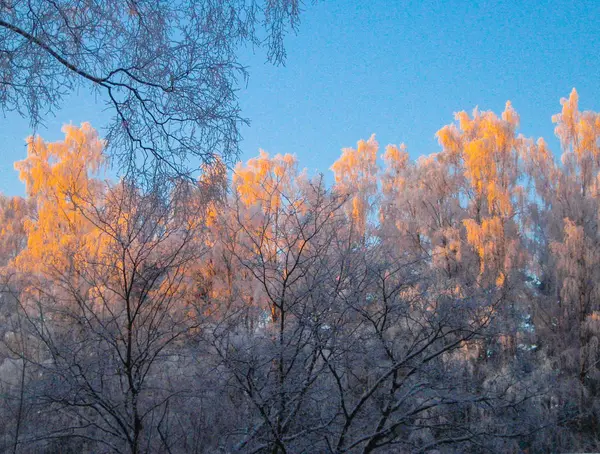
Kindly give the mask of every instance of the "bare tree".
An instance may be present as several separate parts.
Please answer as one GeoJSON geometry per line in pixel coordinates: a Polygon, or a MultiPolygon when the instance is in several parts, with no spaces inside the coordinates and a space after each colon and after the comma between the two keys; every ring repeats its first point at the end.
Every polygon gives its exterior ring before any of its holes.
{"type": "Polygon", "coordinates": [[[527,384],[530,379],[488,366],[483,382],[480,378],[482,364],[477,363],[482,346],[494,338],[498,308],[504,301],[501,293],[495,295],[463,290],[458,293],[452,281],[447,281],[421,257],[409,254],[395,255],[392,247],[380,238],[376,244],[363,248],[351,247],[339,252],[345,257],[337,303],[332,308],[332,336],[322,354],[330,373],[332,385],[327,404],[333,407],[336,417],[325,440],[329,452],[427,452],[449,446],[451,450],[474,450],[485,447],[507,450],[520,436],[538,431],[540,425],[524,409],[531,407],[537,395],[527,384]],[[521,426],[517,427],[507,420],[500,431],[495,425],[508,407],[521,415],[521,426]]]}
{"type": "Polygon", "coordinates": [[[300,12],[298,0],[269,1],[243,0],[190,1],[134,0],[1,0],[0,5],[0,105],[3,110],[29,117],[34,126],[59,107],[65,95],[80,87],[101,95],[114,114],[106,132],[112,154],[125,170],[139,170],[148,178],[158,173],[187,174],[190,160],[210,161],[218,154],[228,157],[236,156],[240,124],[244,121],[240,115],[236,94],[237,80],[248,75],[236,56],[241,46],[266,47],[268,60],[274,63],[282,63],[285,56],[283,39],[287,31],[297,26],[300,12]]]}
{"type": "Polygon", "coordinates": [[[136,187],[123,183],[108,192],[101,206],[82,207],[80,214],[89,218],[96,228],[82,243],[67,269],[55,268],[31,277],[24,291],[18,297],[27,321],[29,336],[35,340],[35,352],[22,357],[37,373],[36,383],[27,390],[41,413],[53,415],[50,423],[41,424],[23,436],[20,443],[24,447],[51,446],[54,440],[64,440],[83,450],[109,449],[116,452],[171,452],[186,437],[172,428],[171,411],[175,402],[186,394],[186,387],[173,369],[185,368],[185,339],[200,323],[189,295],[190,283],[188,270],[204,251],[198,240],[199,226],[198,213],[185,212],[182,207],[187,199],[181,190],[166,200],[154,193],[143,194],[136,187]]]}
{"type": "Polygon", "coordinates": [[[229,385],[245,404],[246,420],[229,435],[233,441],[228,448],[248,452],[282,452],[319,451],[322,446],[319,434],[328,427],[319,410],[319,405],[324,399],[325,364],[320,357],[324,332],[328,329],[327,321],[335,270],[328,252],[342,221],[342,200],[324,190],[323,181],[319,180],[294,189],[265,184],[265,194],[253,202],[263,205],[264,211],[256,209],[256,205],[246,206],[237,196],[233,202],[234,212],[224,240],[229,251],[259,285],[253,303],[259,309],[255,323],[248,325],[243,311],[232,311],[224,316],[209,336],[209,340],[225,369],[229,385]]]}

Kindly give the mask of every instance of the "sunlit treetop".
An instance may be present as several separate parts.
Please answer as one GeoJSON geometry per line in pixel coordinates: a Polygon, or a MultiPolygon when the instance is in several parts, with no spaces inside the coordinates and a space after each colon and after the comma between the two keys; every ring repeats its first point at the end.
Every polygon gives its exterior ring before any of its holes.
{"type": "Polygon", "coordinates": [[[60,191],[59,203],[64,201],[71,194],[81,194],[88,191],[91,176],[97,174],[105,163],[104,150],[105,142],[100,139],[96,130],[88,123],[83,123],[80,128],[73,125],[65,125],[62,130],[65,135],[65,140],[51,143],[46,142],[39,136],[32,136],[27,139],[27,159],[15,163],[15,169],[19,171],[19,177],[25,183],[27,194],[31,197],[35,197],[49,190],[60,191]]]}
{"type": "Polygon", "coordinates": [[[488,213],[509,216],[512,211],[511,200],[511,188],[517,179],[517,169],[515,163],[518,158],[518,139],[516,135],[516,129],[519,123],[519,116],[508,101],[500,119],[491,111],[481,112],[476,108],[471,116],[463,111],[456,114],[459,128],[454,125],[446,126],[436,133],[445,152],[462,158],[464,165],[464,173],[478,199],[486,202],[488,213]]]}
{"type": "Polygon", "coordinates": [[[330,167],[334,174],[336,191],[350,197],[347,209],[356,226],[358,234],[362,235],[365,231],[367,218],[372,208],[370,198],[376,194],[379,172],[377,161],[377,155],[379,146],[374,134],[366,141],[361,139],[357,144],[357,148],[343,148],[341,157],[330,167]]]}
{"type": "Polygon", "coordinates": [[[251,159],[245,165],[238,163],[234,170],[233,177],[233,186],[243,203],[248,206],[259,205],[266,211],[277,210],[282,202],[282,195],[289,191],[298,176],[296,157],[289,154],[282,155],[278,154],[271,158],[265,151],[260,150],[259,156],[251,159]]]}
{"type": "Polygon", "coordinates": [[[24,223],[28,236],[27,250],[18,258],[22,266],[38,267],[44,265],[59,267],[65,267],[77,245],[86,233],[93,229],[92,225],[81,213],[83,208],[98,207],[101,203],[104,184],[95,177],[104,165],[104,143],[88,122],[78,127],[69,124],[62,129],[65,134],[64,140],[48,143],[38,136],[27,138],[27,158],[14,164],[21,179],[25,183],[28,196],[36,203],[36,216],[24,223]]]}
{"type": "Polygon", "coordinates": [[[463,111],[456,114],[457,125],[451,124],[438,131],[437,136],[445,154],[449,154],[449,160],[459,164],[467,183],[464,195],[469,204],[468,209],[469,215],[462,221],[466,231],[466,241],[476,252],[479,263],[479,278],[482,282],[486,280],[500,287],[505,284],[509,269],[521,262],[518,243],[519,239],[510,233],[514,228],[516,206],[522,198],[523,190],[519,184],[521,172],[520,162],[524,139],[516,134],[519,123],[519,117],[509,100],[501,117],[490,111],[481,112],[476,108],[471,115],[463,111]]]}
{"type": "Polygon", "coordinates": [[[577,176],[581,192],[585,196],[591,188],[597,187],[595,175],[600,168],[600,114],[590,111],[580,112],[578,105],[578,96],[577,91],[573,89],[568,99],[561,99],[562,109],[561,113],[554,115],[551,120],[556,123],[555,132],[561,142],[564,152],[562,161],[568,171],[572,172],[577,176]]]}
{"type": "Polygon", "coordinates": [[[387,145],[383,158],[385,165],[385,170],[382,179],[383,188],[382,189],[384,194],[402,190],[405,182],[405,172],[410,163],[408,152],[405,144],[401,144],[399,147],[395,145],[387,145]]]}

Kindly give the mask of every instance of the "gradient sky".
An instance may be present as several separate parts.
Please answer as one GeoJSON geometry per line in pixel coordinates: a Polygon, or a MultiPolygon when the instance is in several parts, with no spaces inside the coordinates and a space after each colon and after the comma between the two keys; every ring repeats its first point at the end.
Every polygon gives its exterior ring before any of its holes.
{"type": "MultiPolygon", "coordinates": [[[[560,97],[567,97],[573,86],[578,90],[581,110],[600,111],[600,1],[501,1],[479,2],[447,1],[346,1],[322,0],[317,3],[307,2],[298,34],[287,37],[287,66],[278,68],[265,63],[265,54],[246,52],[242,61],[250,67],[249,85],[239,90],[243,115],[251,120],[251,125],[243,130],[242,159],[251,158],[262,148],[271,153],[294,153],[303,167],[327,173],[343,147],[354,146],[358,140],[375,133],[382,149],[388,143],[406,143],[412,158],[440,150],[434,135],[442,126],[453,121],[453,113],[462,110],[470,111],[475,107],[500,113],[509,99],[521,117],[520,132],[527,136],[545,138],[554,152],[559,153],[559,142],[554,136],[551,115],[560,111],[560,97]]],[[[24,188],[13,169],[13,162],[24,158],[26,151],[23,139],[32,132],[27,121],[8,113],[0,128],[0,192],[23,195],[24,188]]],[[[98,128],[107,122],[108,115],[91,96],[83,92],[70,96],[62,110],[39,131],[48,141],[61,138],[60,128],[63,123],[89,121],[98,128]]]]}

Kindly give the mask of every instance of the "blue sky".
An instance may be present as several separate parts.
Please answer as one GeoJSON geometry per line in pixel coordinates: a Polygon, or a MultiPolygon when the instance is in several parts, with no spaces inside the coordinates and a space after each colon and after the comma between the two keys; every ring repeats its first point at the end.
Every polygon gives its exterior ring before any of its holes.
{"type": "MultiPolygon", "coordinates": [[[[271,153],[292,153],[297,155],[301,166],[327,173],[343,147],[354,146],[357,140],[375,133],[382,148],[387,144],[405,142],[412,157],[439,151],[434,135],[443,125],[453,122],[453,113],[462,110],[470,111],[476,106],[483,110],[502,111],[506,100],[511,100],[521,117],[521,131],[525,136],[544,137],[556,154],[560,147],[554,136],[551,115],[560,111],[559,100],[576,87],[580,97],[580,109],[600,110],[600,1],[552,1],[433,2],[425,1],[322,1],[315,4],[307,2],[298,34],[287,36],[287,66],[278,68],[265,63],[265,53],[244,52],[243,62],[250,67],[249,85],[240,89],[242,113],[251,120],[251,125],[243,130],[242,160],[255,156],[260,147],[271,153]]],[[[0,126],[0,193],[23,194],[23,188],[13,170],[13,162],[25,157],[24,138],[31,133],[27,122],[9,113],[0,126]]],[[[59,140],[61,123],[88,121],[98,128],[106,123],[107,115],[92,97],[83,92],[73,95],[40,132],[46,139],[59,140]]]]}

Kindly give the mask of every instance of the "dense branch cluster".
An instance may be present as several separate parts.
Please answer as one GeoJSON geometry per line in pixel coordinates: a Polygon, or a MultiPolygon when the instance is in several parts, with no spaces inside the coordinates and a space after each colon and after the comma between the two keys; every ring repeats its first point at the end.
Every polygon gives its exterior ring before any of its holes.
{"type": "Polygon", "coordinates": [[[268,59],[276,64],[284,61],[283,39],[287,30],[296,27],[299,16],[298,0],[265,1],[243,0],[192,1],[188,0],[0,0],[0,108],[5,111],[16,111],[36,125],[60,107],[64,96],[79,88],[98,94],[106,103],[113,116],[105,134],[113,160],[126,171],[153,181],[157,175],[184,175],[202,162],[211,162],[215,155],[236,157],[239,138],[239,128],[244,120],[240,115],[236,94],[239,79],[247,75],[237,56],[241,46],[266,47],[268,59]]]}
{"type": "Polygon", "coordinates": [[[0,197],[0,416],[0,451],[19,452],[149,452],[180,453],[197,452],[292,453],[301,452],[507,452],[590,451],[599,449],[600,409],[600,298],[600,114],[579,111],[575,90],[553,119],[565,153],[557,163],[543,140],[534,141],[517,133],[519,117],[509,102],[500,117],[492,112],[457,113],[455,122],[438,131],[440,152],[411,161],[404,146],[388,145],[382,155],[374,136],[345,151],[333,166],[334,185],[300,170],[294,156],[264,153],[236,167],[229,182],[225,165],[217,159],[205,167],[200,180],[174,179],[168,191],[152,192],[128,178],[114,184],[97,179],[105,160],[104,143],[90,124],[64,127],[65,139],[51,144],[38,137],[29,138],[27,158],[15,165],[26,185],[27,197],[0,197]]]}

